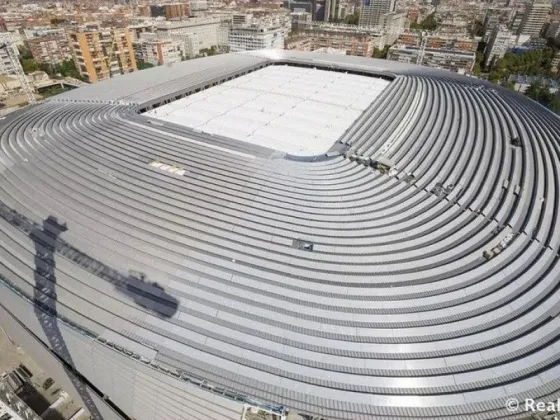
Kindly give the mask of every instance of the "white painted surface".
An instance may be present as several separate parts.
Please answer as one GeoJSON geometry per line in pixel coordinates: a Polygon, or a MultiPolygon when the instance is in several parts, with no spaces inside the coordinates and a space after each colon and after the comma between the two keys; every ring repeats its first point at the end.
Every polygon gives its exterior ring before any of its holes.
{"type": "Polygon", "coordinates": [[[391,82],[378,78],[289,66],[270,66],[147,112],[147,116],[193,128],[207,133],[216,134],[282,151],[290,154],[304,156],[325,153],[385,88],[391,82]]]}

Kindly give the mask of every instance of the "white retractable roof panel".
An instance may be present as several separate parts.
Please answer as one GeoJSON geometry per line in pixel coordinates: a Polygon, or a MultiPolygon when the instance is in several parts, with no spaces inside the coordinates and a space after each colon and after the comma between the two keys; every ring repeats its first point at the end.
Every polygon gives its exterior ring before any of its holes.
{"type": "Polygon", "coordinates": [[[232,80],[147,112],[145,115],[210,133],[270,148],[294,155],[307,156],[325,153],[387,86],[391,82],[379,78],[315,69],[285,66],[270,66],[232,80]]]}

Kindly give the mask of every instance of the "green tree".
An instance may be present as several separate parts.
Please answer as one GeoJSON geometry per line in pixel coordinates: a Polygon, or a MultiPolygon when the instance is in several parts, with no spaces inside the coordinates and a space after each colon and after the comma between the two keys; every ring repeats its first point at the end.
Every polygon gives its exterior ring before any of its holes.
{"type": "Polygon", "coordinates": [[[471,37],[480,37],[484,35],[484,27],[483,22],[477,19],[473,21],[470,25],[469,30],[471,37]]]}
{"type": "Polygon", "coordinates": [[[23,59],[22,58],[21,63],[24,73],[30,73],[39,70],[39,64],[33,59],[23,59]]]}
{"type": "Polygon", "coordinates": [[[56,18],[57,17],[50,19],[50,23],[53,25],[56,25],[65,23],[68,22],[64,19],[56,18]]]}
{"type": "Polygon", "coordinates": [[[354,13],[346,16],[344,20],[344,23],[351,25],[359,25],[360,13],[361,12],[357,11],[354,13]]]}
{"type": "Polygon", "coordinates": [[[374,48],[373,54],[372,57],[375,58],[386,59],[388,55],[388,50],[389,52],[390,45],[386,45],[383,49],[374,48]]]}
{"type": "Polygon", "coordinates": [[[142,70],[152,68],[155,66],[153,64],[149,63],[140,60],[138,61],[137,62],[137,68],[138,70],[142,70]]]}
{"type": "Polygon", "coordinates": [[[438,24],[435,16],[435,12],[433,12],[433,13],[429,15],[423,20],[419,23],[412,23],[410,26],[411,29],[428,30],[434,30],[437,28],[438,24]]]}
{"type": "Polygon", "coordinates": [[[33,57],[31,50],[26,47],[22,47],[24,46],[18,48],[19,52],[19,56],[20,60],[25,59],[32,59],[33,57]]]}

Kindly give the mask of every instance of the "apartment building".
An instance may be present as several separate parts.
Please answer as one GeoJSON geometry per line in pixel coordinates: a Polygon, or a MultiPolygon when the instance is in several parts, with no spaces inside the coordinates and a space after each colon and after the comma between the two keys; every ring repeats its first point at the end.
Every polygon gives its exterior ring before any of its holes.
{"type": "MultiPolygon", "coordinates": [[[[149,15],[152,17],[164,17],[168,20],[176,19],[189,16],[190,11],[189,4],[185,3],[167,3],[169,4],[149,5],[149,15]]],[[[142,13],[145,14],[145,9],[142,9],[142,13]]]]}
{"type": "Polygon", "coordinates": [[[494,61],[504,57],[505,53],[515,44],[516,37],[506,26],[502,25],[495,28],[490,35],[488,43],[486,48],[484,61],[486,66],[494,61]]]}
{"type": "MultiPolygon", "coordinates": [[[[371,57],[375,48],[383,49],[387,42],[387,33],[382,30],[375,30],[371,28],[363,28],[353,25],[331,24],[312,24],[300,31],[300,36],[310,38],[311,48],[311,52],[320,49],[343,50],[349,55],[371,57]]],[[[295,43],[291,48],[301,50],[295,43]]],[[[307,48],[307,42],[304,47],[307,48]]]]}
{"type": "Polygon", "coordinates": [[[379,27],[381,23],[382,15],[396,11],[395,10],[396,0],[362,0],[361,10],[359,22],[359,26],[374,27],[379,27]]]}
{"type": "MultiPolygon", "coordinates": [[[[466,52],[476,52],[479,43],[473,39],[453,36],[433,35],[423,36],[426,40],[426,47],[433,49],[456,50],[466,52]]],[[[399,35],[396,42],[398,45],[411,46],[419,46],[421,43],[422,35],[417,32],[406,32],[399,35]]]]}
{"type": "Polygon", "coordinates": [[[8,75],[15,74],[15,70],[13,65],[10,59],[9,54],[6,48],[0,48],[0,75],[6,76],[8,75]]]}
{"type": "Polygon", "coordinates": [[[197,43],[193,47],[197,52],[202,49],[209,49],[212,47],[217,47],[219,48],[228,46],[228,24],[218,17],[207,17],[203,18],[192,18],[177,22],[165,22],[156,26],[157,34],[160,39],[176,39],[177,36],[189,37],[192,41],[197,43]]]}
{"type": "Polygon", "coordinates": [[[476,53],[457,50],[450,50],[426,48],[422,56],[419,46],[393,45],[389,50],[387,59],[391,60],[406,63],[418,64],[429,67],[448,70],[463,74],[471,72],[476,60],[476,53]],[[419,56],[422,57],[419,63],[419,56]]]}
{"type": "Polygon", "coordinates": [[[180,62],[186,57],[184,45],[182,42],[169,39],[157,39],[156,34],[141,34],[140,39],[133,41],[134,54],[137,62],[141,61],[145,63],[149,63],[155,66],[180,62]]]}
{"type": "Polygon", "coordinates": [[[41,63],[56,64],[66,60],[71,60],[73,57],[68,38],[66,35],[48,35],[50,36],[37,37],[28,39],[24,42],[26,46],[31,52],[35,60],[41,63]]]}
{"type": "Polygon", "coordinates": [[[544,25],[547,20],[552,9],[552,0],[532,0],[532,2],[528,4],[519,29],[519,34],[539,37],[544,25]]]}
{"type": "Polygon", "coordinates": [[[92,83],[110,78],[116,75],[128,73],[137,70],[131,34],[129,28],[121,29],[108,29],[96,27],[92,28],[86,28],[76,31],[69,32],[69,39],[70,45],[76,66],[82,76],[86,76],[92,83]]]}
{"type": "Polygon", "coordinates": [[[284,49],[284,29],[279,26],[267,26],[259,24],[248,24],[250,25],[237,26],[230,28],[228,42],[229,51],[234,52],[264,49],[284,49]]]}

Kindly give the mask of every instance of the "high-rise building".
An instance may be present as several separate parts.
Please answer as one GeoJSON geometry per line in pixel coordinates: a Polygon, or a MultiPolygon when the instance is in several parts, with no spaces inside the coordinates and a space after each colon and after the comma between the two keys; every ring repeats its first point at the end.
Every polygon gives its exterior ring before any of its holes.
{"type": "Polygon", "coordinates": [[[7,27],[4,19],[1,15],[0,17],[0,32],[7,32],[7,27]]]}
{"type": "Polygon", "coordinates": [[[52,35],[48,36],[32,38],[25,41],[25,45],[30,51],[36,61],[43,63],[56,64],[66,60],[71,60],[73,57],[69,44],[67,35],[52,35]]]}
{"type": "Polygon", "coordinates": [[[251,24],[242,26],[234,27],[229,30],[229,35],[228,44],[230,52],[234,52],[265,49],[284,49],[284,32],[282,27],[276,26],[265,26],[258,24],[251,24]]]}
{"type": "Polygon", "coordinates": [[[360,12],[359,26],[380,26],[382,18],[382,15],[395,11],[396,0],[362,0],[361,13],[360,12]]]}
{"type": "Polygon", "coordinates": [[[324,21],[328,22],[329,20],[333,19],[337,19],[339,18],[338,13],[340,2],[340,0],[325,0],[325,8],[324,21]]]}
{"type": "Polygon", "coordinates": [[[76,66],[82,76],[86,76],[92,83],[110,78],[115,75],[129,73],[137,70],[136,62],[133,49],[131,33],[128,28],[118,29],[86,28],[75,31],[69,33],[69,37],[70,45],[76,66]]]}
{"type": "Polygon", "coordinates": [[[515,36],[506,26],[500,25],[502,26],[495,27],[491,34],[490,33],[488,44],[485,51],[485,65],[489,64],[493,61],[498,59],[503,58],[508,49],[512,46],[515,41],[515,36]]]}
{"type": "Polygon", "coordinates": [[[543,29],[543,26],[547,20],[552,8],[551,0],[532,0],[532,2],[528,4],[519,30],[519,34],[538,37],[543,29]]]}

